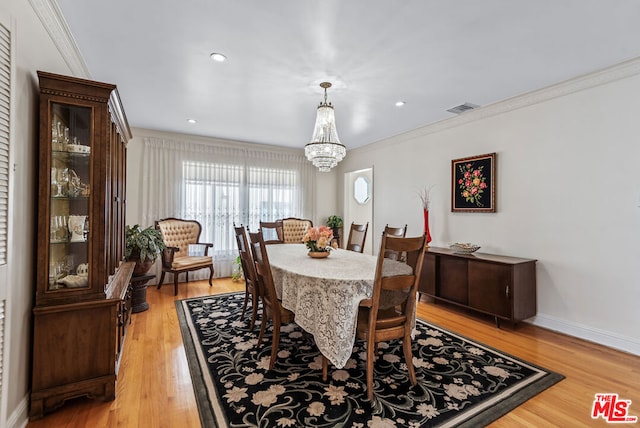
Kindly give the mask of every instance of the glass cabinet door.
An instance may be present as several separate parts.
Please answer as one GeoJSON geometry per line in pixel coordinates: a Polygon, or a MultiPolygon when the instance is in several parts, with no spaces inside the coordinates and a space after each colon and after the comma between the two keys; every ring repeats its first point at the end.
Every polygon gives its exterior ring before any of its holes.
{"type": "Polygon", "coordinates": [[[89,241],[90,237],[89,222],[91,162],[92,135],[91,122],[92,108],[52,102],[50,111],[51,149],[49,253],[49,278],[48,291],[84,288],[89,287],[89,241]]]}

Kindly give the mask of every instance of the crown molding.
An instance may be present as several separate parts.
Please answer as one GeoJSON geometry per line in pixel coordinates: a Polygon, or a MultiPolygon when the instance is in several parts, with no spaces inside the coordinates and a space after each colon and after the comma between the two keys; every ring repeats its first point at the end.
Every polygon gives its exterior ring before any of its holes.
{"type": "Polygon", "coordinates": [[[55,0],[29,0],[29,2],[60,53],[63,59],[69,68],[73,76],[83,78],[90,79],[91,75],[86,64],[60,8],[55,0]]]}
{"type": "Polygon", "coordinates": [[[558,83],[545,88],[533,91],[465,112],[457,116],[443,120],[354,149],[348,151],[355,153],[373,150],[383,145],[387,146],[390,142],[397,143],[404,142],[480,120],[550,100],[595,87],[613,82],[640,74],[640,57],[604,69],[558,83]]]}

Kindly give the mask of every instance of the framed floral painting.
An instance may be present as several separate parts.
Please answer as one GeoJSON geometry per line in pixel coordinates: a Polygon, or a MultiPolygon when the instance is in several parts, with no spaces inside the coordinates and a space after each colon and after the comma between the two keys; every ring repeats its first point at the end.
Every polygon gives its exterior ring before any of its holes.
{"type": "Polygon", "coordinates": [[[452,160],[451,168],[452,178],[452,185],[451,212],[496,212],[495,189],[496,185],[495,168],[495,153],[487,154],[452,160]]]}

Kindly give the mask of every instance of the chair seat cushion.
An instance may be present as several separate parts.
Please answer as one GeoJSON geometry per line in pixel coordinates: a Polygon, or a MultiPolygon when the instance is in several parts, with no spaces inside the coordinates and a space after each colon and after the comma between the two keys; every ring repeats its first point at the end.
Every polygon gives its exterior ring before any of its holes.
{"type": "Polygon", "coordinates": [[[192,268],[205,267],[212,265],[212,256],[185,256],[183,257],[177,257],[173,260],[172,267],[173,270],[179,270],[192,268]]]}

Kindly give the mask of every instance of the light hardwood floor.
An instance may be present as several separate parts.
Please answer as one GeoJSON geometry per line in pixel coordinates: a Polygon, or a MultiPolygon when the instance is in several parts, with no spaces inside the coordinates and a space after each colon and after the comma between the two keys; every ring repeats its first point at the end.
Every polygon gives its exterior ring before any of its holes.
{"type": "MultiPolygon", "coordinates": [[[[151,309],[134,315],[126,337],[124,353],[118,376],[117,397],[114,401],[105,403],[82,398],[68,403],[55,412],[28,424],[28,428],[77,427],[200,427],[199,419],[175,308],[174,300],[232,291],[243,290],[243,284],[226,279],[215,279],[211,288],[205,280],[179,285],[179,295],[174,298],[172,285],[166,285],[160,290],[150,287],[146,296],[151,309]]],[[[497,329],[492,319],[441,305],[420,302],[418,309],[419,317],[506,352],[567,376],[564,380],[531,399],[492,424],[491,427],[580,427],[609,426],[601,419],[592,421],[590,414],[595,393],[616,392],[623,399],[632,400],[629,414],[640,417],[640,357],[620,352],[523,323],[514,329],[507,325],[497,329]]],[[[640,427],[640,422],[629,426],[640,427]]]]}

